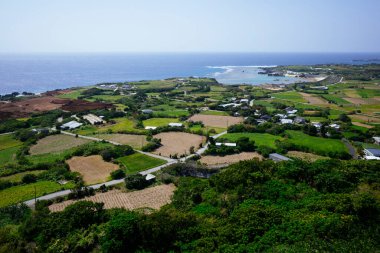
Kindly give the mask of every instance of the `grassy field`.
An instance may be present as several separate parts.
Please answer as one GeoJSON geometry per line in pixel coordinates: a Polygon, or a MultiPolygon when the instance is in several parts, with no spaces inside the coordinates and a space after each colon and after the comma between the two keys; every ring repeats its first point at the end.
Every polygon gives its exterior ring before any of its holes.
{"type": "Polygon", "coordinates": [[[123,117],[119,118],[112,119],[117,123],[108,125],[97,127],[91,125],[87,125],[75,131],[75,133],[82,135],[92,135],[96,133],[106,133],[107,131],[118,132],[123,132],[123,131],[139,133],[145,133],[145,130],[135,128],[135,123],[133,120],[123,117]]]}
{"type": "Polygon", "coordinates": [[[62,134],[58,134],[56,135],[51,135],[39,140],[37,143],[30,148],[30,153],[31,155],[35,155],[49,153],[58,153],[68,149],[82,145],[87,143],[91,141],[81,138],[75,138],[77,137],[62,134]]]}
{"type": "Polygon", "coordinates": [[[283,139],[281,137],[265,133],[229,133],[222,136],[218,139],[225,139],[232,142],[236,142],[239,138],[243,137],[247,137],[251,140],[255,141],[255,145],[258,146],[265,145],[270,147],[275,148],[275,140],[279,140],[283,139]]]}
{"type": "Polygon", "coordinates": [[[22,144],[21,142],[15,139],[14,139],[12,134],[7,134],[3,135],[0,135],[0,150],[2,150],[18,146],[22,144]]]}
{"type": "Polygon", "coordinates": [[[337,139],[330,139],[318,137],[310,136],[299,131],[287,130],[286,133],[289,137],[288,141],[296,145],[297,146],[306,148],[309,152],[327,156],[331,153],[335,153],[346,152],[348,151],[346,147],[343,142],[337,139]]]}
{"type": "Polygon", "coordinates": [[[0,177],[0,180],[6,180],[12,182],[21,182],[24,175],[28,174],[32,174],[37,175],[45,171],[43,170],[36,170],[34,171],[28,171],[19,173],[9,176],[4,177],[0,177]]]}
{"type": "Polygon", "coordinates": [[[0,196],[2,196],[0,199],[0,207],[8,206],[9,205],[14,204],[31,199],[35,198],[35,192],[37,197],[65,189],[69,189],[73,187],[73,183],[68,183],[64,185],[61,185],[55,182],[49,181],[40,181],[35,183],[24,185],[15,186],[10,188],[5,189],[0,191],[0,196]]]}
{"type": "Polygon", "coordinates": [[[186,110],[181,110],[175,109],[177,110],[173,110],[155,111],[153,112],[153,116],[156,117],[177,117],[188,116],[189,114],[190,113],[186,110]]]}
{"type": "Polygon", "coordinates": [[[170,123],[175,123],[179,122],[179,120],[175,118],[151,118],[143,121],[144,126],[153,126],[157,127],[162,126],[166,126],[170,123]]]}
{"type": "Polygon", "coordinates": [[[79,99],[77,98],[82,95],[80,94],[85,90],[87,89],[77,89],[65,94],[61,94],[56,97],[62,98],[73,99],[79,99]]]}
{"type": "Polygon", "coordinates": [[[372,98],[378,96],[380,96],[380,90],[368,89],[357,89],[357,93],[363,98],[372,98]]]}
{"type": "Polygon", "coordinates": [[[9,148],[1,150],[0,151],[0,167],[4,164],[16,161],[16,154],[19,149],[19,146],[14,147],[9,148]]]}
{"type": "Polygon", "coordinates": [[[299,102],[303,103],[307,102],[298,92],[294,91],[286,91],[288,92],[284,92],[271,94],[271,96],[275,97],[275,98],[287,100],[294,102],[299,102]]]}
{"type": "Polygon", "coordinates": [[[222,111],[209,110],[207,111],[201,111],[200,114],[207,115],[217,115],[224,116],[228,116],[230,115],[226,112],[222,111]]]}
{"type": "Polygon", "coordinates": [[[323,94],[325,95],[321,95],[325,100],[326,98],[326,100],[339,105],[347,104],[351,104],[349,102],[337,96],[328,94],[323,94]]]}
{"type": "Polygon", "coordinates": [[[127,168],[126,171],[127,174],[132,174],[162,165],[166,163],[166,161],[148,156],[144,154],[138,153],[137,152],[131,155],[119,158],[118,161],[120,161],[127,168]]]}

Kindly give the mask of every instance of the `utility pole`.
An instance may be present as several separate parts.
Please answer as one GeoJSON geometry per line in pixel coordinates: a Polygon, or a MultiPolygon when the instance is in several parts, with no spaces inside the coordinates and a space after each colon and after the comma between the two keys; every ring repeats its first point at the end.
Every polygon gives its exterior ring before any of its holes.
{"type": "Polygon", "coordinates": [[[34,191],[35,195],[34,193],[35,197],[35,199],[34,197],[35,201],[35,205],[36,203],[36,186],[34,186],[34,191]]]}

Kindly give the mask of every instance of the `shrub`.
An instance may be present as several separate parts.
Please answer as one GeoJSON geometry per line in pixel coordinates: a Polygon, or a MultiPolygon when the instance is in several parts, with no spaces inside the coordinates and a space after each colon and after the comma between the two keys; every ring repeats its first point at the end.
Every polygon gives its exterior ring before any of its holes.
{"type": "Polygon", "coordinates": [[[135,175],[130,175],[125,178],[125,184],[127,189],[133,189],[140,190],[145,188],[146,187],[151,183],[144,178],[146,177],[140,174],[133,174],[135,175]]]}
{"type": "Polygon", "coordinates": [[[23,176],[22,181],[22,182],[26,184],[33,183],[37,181],[37,176],[33,174],[27,174],[23,176]]]}
{"type": "Polygon", "coordinates": [[[113,180],[118,179],[124,178],[126,174],[125,174],[124,170],[120,169],[116,170],[112,172],[111,173],[111,177],[113,180]]]}

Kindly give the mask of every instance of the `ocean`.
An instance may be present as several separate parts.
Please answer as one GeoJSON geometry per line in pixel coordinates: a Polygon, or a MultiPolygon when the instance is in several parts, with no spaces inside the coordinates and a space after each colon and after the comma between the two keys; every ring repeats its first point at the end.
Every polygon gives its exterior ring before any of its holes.
{"type": "MultiPolygon", "coordinates": [[[[380,64],[380,53],[117,53],[107,54],[95,53],[93,54],[4,54],[0,55],[0,94],[4,94],[17,91],[40,92],[50,90],[81,86],[91,85],[103,82],[118,82],[169,78],[176,77],[203,76],[216,78],[220,83],[233,84],[245,83],[255,85],[274,81],[262,75],[257,75],[258,66],[287,65],[339,64],[362,64],[375,62],[380,64]]],[[[280,80],[281,83],[288,80],[280,80]]]]}

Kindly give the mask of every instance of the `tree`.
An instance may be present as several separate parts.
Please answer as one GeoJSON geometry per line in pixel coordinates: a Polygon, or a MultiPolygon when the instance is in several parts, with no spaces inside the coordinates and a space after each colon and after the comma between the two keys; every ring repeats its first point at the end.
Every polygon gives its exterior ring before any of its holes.
{"type": "Polygon", "coordinates": [[[23,176],[22,181],[22,182],[26,184],[33,183],[37,181],[37,176],[33,174],[27,174],[23,176]]]}
{"type": "Polygon", "coordinates": [[[111,178],[115,180],[115,179],[119,179],[124,178],[126,174],[124,170],[120,169],[116,170],[112,172],[111,173],[111,178]]]}
{"type": "Polygon", "coordinates": [[[144,178],[146,177],[140,174],[136,174],[134,175],[130,175],[125,178],[125,182],[127,190],[128,189],[134,189],[138,190],[143,189],[149,185],[151,183],[144,178]]]}

